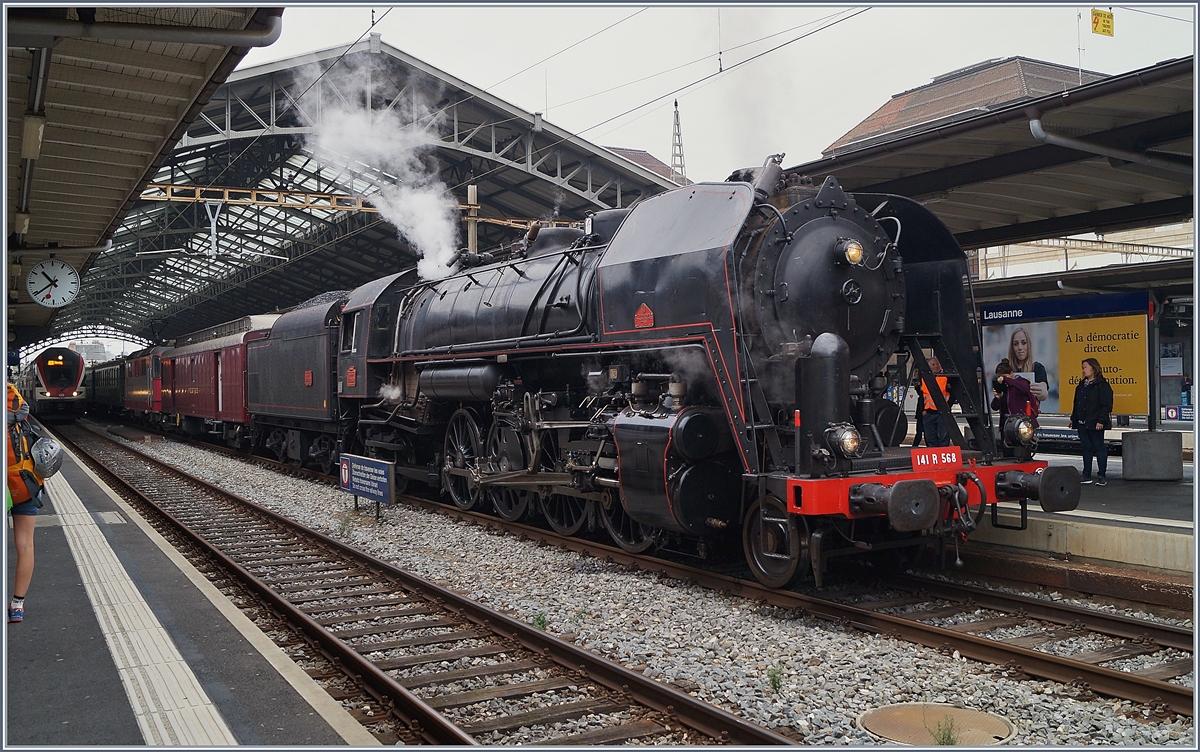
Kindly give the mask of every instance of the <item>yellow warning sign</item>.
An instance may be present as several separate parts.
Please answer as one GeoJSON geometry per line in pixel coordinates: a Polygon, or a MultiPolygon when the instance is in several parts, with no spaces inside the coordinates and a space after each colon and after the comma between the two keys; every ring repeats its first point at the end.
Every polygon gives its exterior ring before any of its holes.
{"type": "Polygon", "coordinates": [[[1092,29],[1093,33],[1114,37],[1114,13],[1093,8],[1091,11],[1092,29]]]}

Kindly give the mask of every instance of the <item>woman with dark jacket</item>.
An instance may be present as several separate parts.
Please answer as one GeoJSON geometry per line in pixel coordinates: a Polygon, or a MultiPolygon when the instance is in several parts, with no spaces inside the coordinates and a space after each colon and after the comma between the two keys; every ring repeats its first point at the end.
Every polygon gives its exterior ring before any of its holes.
{"type": "Polygon", "coordinates": [[[1072,412],[1070,416],[1070,427],[1076,429],[1080,438],[1083,460],[1082,483],[1091,483],[1092,456],[1096,456],[1098,473],[1094,484],[1102,486],[1106,484],[1107,454],[1104,442],[1104,430],[1112,427],[1110,414],[1113,408],[1113,390],[1102,374],[1101,366],[1094,357],[1082,360],[1082,371],[1083,379],[1076,387],[1072,412]]]}

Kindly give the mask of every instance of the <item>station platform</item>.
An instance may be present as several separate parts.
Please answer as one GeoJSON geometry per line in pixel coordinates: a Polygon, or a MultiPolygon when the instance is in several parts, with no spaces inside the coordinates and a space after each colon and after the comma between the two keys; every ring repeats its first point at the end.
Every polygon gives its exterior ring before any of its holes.
{"type": "MultiPolygon", "coordinates": [[[[1091,484],[1082,486],[1081,499],[1077,510],[1051,514],[1042,512],[1036,502],[1029,502],[1027,530],[1017,531],[996,528],[986,521],[971,536],[972,543],[985,543],[1117,565],[1127,565],[1157,572],[1193,574],[1196,555],[1194,530],[1195,522],[1194,462],[1185,461],[1182,481],[1123,481],[1121,456],[1110,456],[1108,460],[1107,485],[1102,487],[1091,484]]],[[[1040,454],[1035,457],[1052,465],[1070,465],[1082,470],[1081,456],[1040,454]]],[[[1017,525],[1021,519],[1016,503],[1003,503],[999,517],[1002,524],[1017,525]]]]}
{"type": "MultiPolygon", "coordinates": [[[[35,531],[35,567],[23,623],[5,624],[6,723],[3,746],[218,746],[379,745],[376,740],[145,522],[89,470],[67,452],[61,472],[47,481],[50,499],[40,511],[35,531]]],[[[15,555],[11,532],[6,535],[5,604],[10,599],[15,555]]]]}

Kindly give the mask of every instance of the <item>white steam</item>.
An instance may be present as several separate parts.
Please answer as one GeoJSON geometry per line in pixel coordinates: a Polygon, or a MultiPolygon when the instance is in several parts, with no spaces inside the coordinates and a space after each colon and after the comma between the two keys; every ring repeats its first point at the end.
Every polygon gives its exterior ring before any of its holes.
{"type": "Polygon", "coordinates": [[[385,384],[380,388],[379,396],[389,401],[397,401],[403,394],[403,390],[399,385],[385,384]]]}
{"type": "MultiPolygon", "coordinates": [[[[440,116],[406,92],[403,101],[388,109],[391,98],[396,96],[395,72],[386,70],[371,57],[366,63],[338,62],[309,92],[299,106],[307,112],[321,111],[313,133],[305,136],[305,145],[319,154],[329,154],[348,167],[382,183],[378,194],[367,197],[422,258],[417,265],[420,278],[435,279],[447,276],[457,251],[459,217],[454,198],[438,177],[436,164],[427,164],[425,159],[438,142],[437,127],[440,116]],[[374,111],[367,106],[373,92],[376,96],[374,111]]],[[[297,72],[298,91],[305,91],[322,74],[315,66],[297,72]]]]}

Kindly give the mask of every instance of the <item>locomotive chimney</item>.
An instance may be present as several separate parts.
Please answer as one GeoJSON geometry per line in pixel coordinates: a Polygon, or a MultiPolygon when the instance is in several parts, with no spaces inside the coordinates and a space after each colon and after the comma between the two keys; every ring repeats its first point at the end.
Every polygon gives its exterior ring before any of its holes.
{"type": "Polygon", "coordinates": [[[807,355],[802,354],[796,361],[796,401],[800,414],[800,426],[798,439],[801,443],[799,457],[802,467],[797,468],[798,472],[816,471],[811,466],[811,446],[824,446],[824,434],[829,425],[849,422],[849,346],[840,336],[827,332],[817,337],[807,355]]]}

